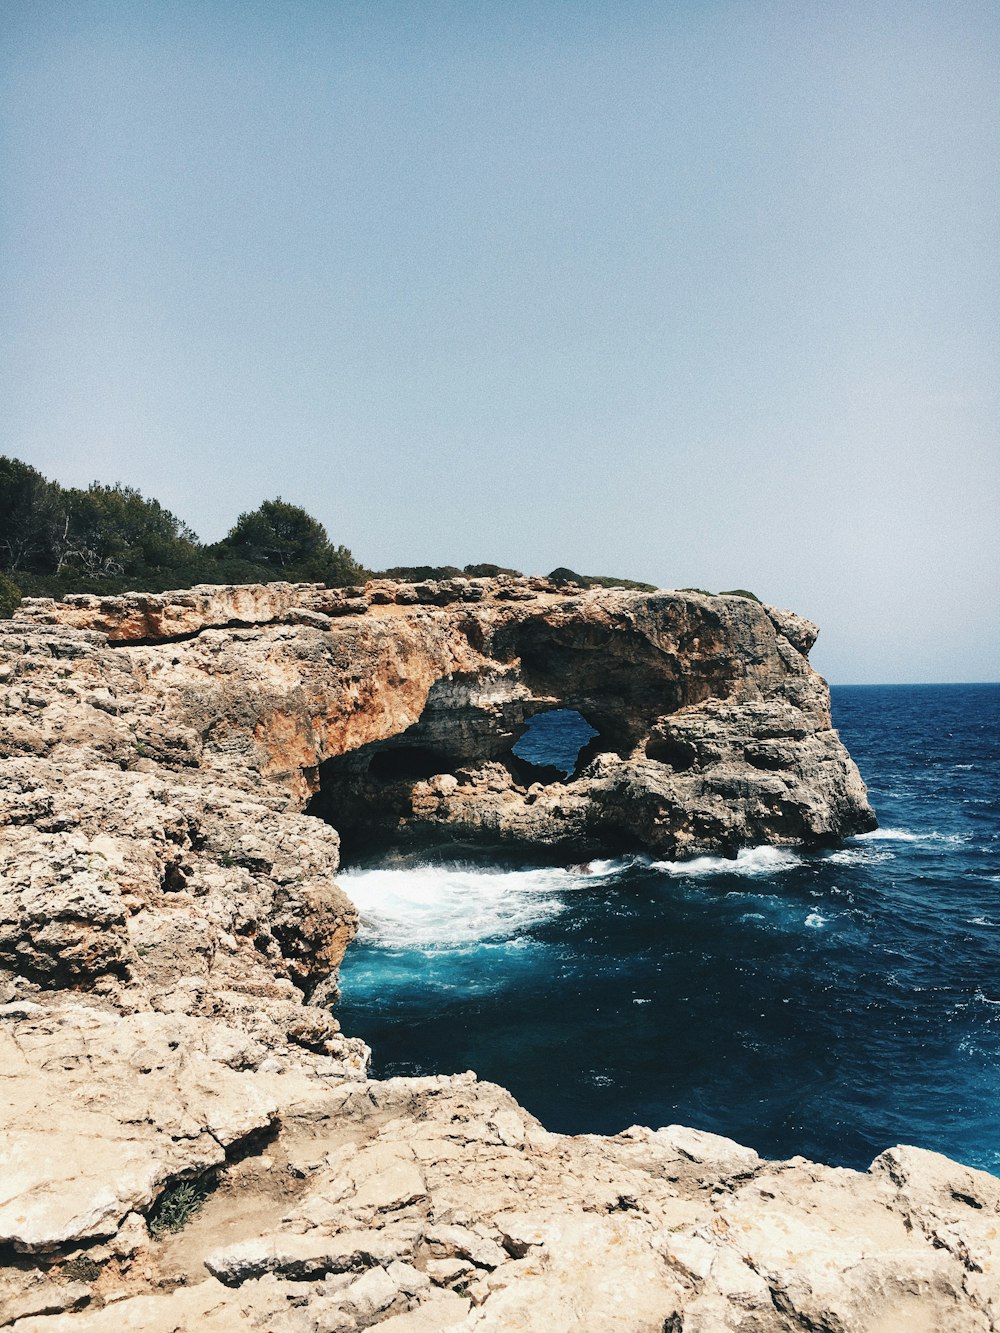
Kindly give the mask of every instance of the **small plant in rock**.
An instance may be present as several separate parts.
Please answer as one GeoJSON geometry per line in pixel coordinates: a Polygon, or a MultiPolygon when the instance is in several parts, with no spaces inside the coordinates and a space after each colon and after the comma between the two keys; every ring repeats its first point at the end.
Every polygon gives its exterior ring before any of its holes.
{"type": "Polygon", "coordinates": [[[149,1217],[149,1231],[152,1236],[158,1238],[165,1234],[180,1231],[201,1208],[210,1189],[210,1183],[205,1179],[179,1181],[167,1187],[158,1198],[149,1217]]]}
{"type": "Polygon", "coordinates": [[[63,1264],[61,1272],[63,1276],[72,1280],[93,1283],[98,1279],[101,1273],[101,1266],[87,1255],[80,1255],[63,1264]]]}

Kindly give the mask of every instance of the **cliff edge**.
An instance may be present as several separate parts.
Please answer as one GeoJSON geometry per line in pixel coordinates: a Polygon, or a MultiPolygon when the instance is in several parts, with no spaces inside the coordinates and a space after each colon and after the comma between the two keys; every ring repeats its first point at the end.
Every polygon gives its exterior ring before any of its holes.
{"type": "Polygon", "coordinates": [[[1000,1181],[905,1146],[883,1152],[867,1173],[762,1159],[731,1141],[685,1128],[631,1129],[613,1138],[550,1135],[502,1090],[469,1076],[369,1081],[363,1044],[341,1033],[333,1013],[337,968],[356,928],[356,911],[335,884],[342,832],[349,845],[415,848],[442,842],[565,854],[628,844],[669,856],[734,850],[748,842],[822,843],[873,825],[862,781],[830,726],[828,692],[806,660],[816,629],[797,617],[736,597],[557,589],[543,580],[498,579],[338,590],[297,584],[29,603],[0,629],[0,1078],[4,1131],[0,1146],[0,1325],[24,1332],[264,1328],[282,1333],[463,1329],[780,1330],[997,1329],[1000,1181]],[[558,706],[578,709],[597,732],[568,778],[534,770],[513,752],[529,718],[558,706]]]}

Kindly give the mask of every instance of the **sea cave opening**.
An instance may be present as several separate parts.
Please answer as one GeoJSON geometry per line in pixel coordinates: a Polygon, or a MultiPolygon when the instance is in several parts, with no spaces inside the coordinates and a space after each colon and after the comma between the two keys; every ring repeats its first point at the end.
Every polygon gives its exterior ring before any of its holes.
{"type": "Polygon", "coordinates": [[[423,856],[432,850],[443,856],[480,856],[503,846],[507,857],[551,859],[556,853],[545,836],[526,842],[515,826],[504,830],[497,817],[509,791],[513,808],[524,815],[537,797],[537,787],[572,782],[600,749],[607,747],[605,736],[580,712],[552,696],[528,717],[522,699],[474,698],[471,703],[453,682],[433,693],[419,720],[405,731],[325,760],[318,769],[318,787],[306,810],[332,824],[340,834],[344,864],[423,856]]]}
{"type": "Polygon", "coordinates": [[[377,782],[386,783],[403,780],[425,780],[435,775],[450,771],[453,761],[439,751],[425,745],[408,745],[374,751],[367,768],[368,776],[377,782]]]}
{"type": "Polygon", "coordinates": [[[528,720],[524,732],[512,748],[511,754],[526,764],[539,769],[556,769],[565,777],[569,777],[577,771],[583,753],[600,734],[576,709],[558,708],[535,714],[528,720]]]}

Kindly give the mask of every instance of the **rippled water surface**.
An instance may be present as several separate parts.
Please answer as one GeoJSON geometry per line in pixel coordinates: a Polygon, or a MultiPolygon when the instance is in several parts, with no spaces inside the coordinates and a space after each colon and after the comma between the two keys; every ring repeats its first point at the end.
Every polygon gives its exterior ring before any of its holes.
{"type": "Polygon", "coordinates": [[[734,862],[709,857],[679,865],[634,858],[575,868],[513,869],[497,866],[354,870],[341,879],[363,914],[363,929],[343,968],[343,1027],[372,1044],[376,1074],[452,1072],[470,1068],[506,1086],[552,1130],[613,1133],[632,1123],[686,1123],[731,1136],[769,1156],[805,1155],[840,1165],[863,1166],[893,1142],[914,1142],[1000,1174],[1000,685],[834,688],[834,720],[862,771],[882,827],[834,852],[805,856],[769,848],[748,849],[734,862]]]}

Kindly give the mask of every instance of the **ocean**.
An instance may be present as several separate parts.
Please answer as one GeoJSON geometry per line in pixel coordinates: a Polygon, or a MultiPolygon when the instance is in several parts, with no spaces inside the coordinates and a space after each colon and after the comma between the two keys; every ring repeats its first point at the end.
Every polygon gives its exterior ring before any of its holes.
{"type": "MultiPolygon", "coordinates": [[[[833,721],[862,771],[881,827],[834,850],[807,854],[776,848],[746,849],[735,862],[709,856],[681,864],[632,857],[561,868],[478,863],[350,867],[340,880],[362,913],[362,929],[342,967],[341,1024],[372,1045],[375,1076],[474,1071],[505,1086],[551,1131],[613,1133],[633,1124],[680,1123],[726,1135],[774,1159],[799,1154],[830,1164],[864,1168],[881,1150],[903,1141],[1000,1174],[1000,685],[834,687],[833,721]]],[[[534,761],[559,763],[571,717],[545,750],[535,750],[534,761]]]]}

